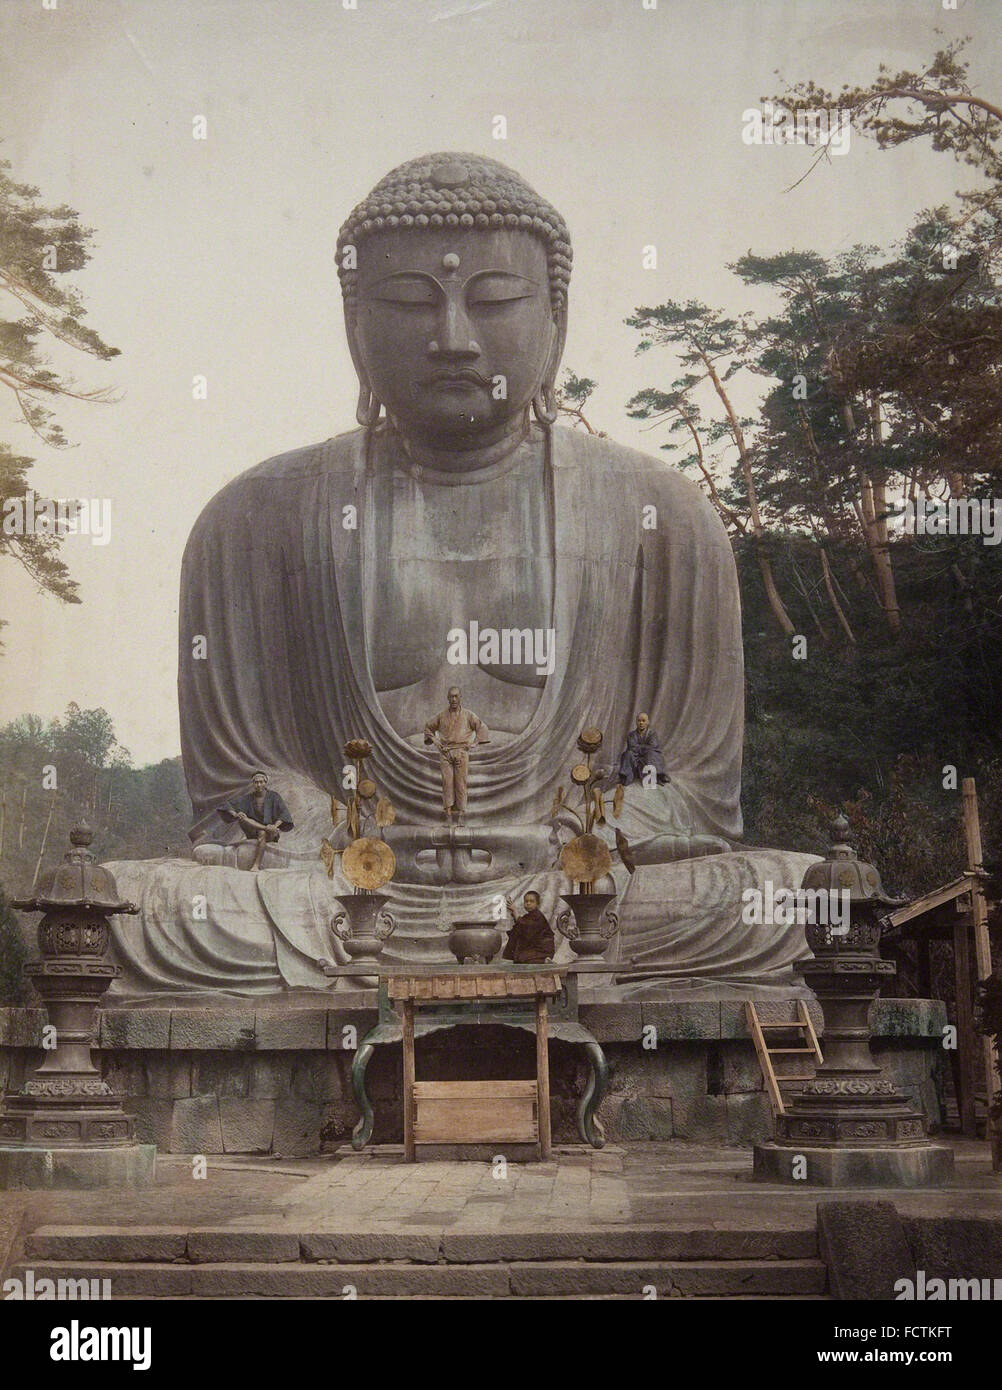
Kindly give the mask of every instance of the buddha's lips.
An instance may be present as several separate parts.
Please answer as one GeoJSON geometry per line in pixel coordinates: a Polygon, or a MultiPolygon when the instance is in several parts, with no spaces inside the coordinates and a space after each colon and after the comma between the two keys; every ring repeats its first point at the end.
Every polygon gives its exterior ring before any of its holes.
{"type": "Polygon", "coordinates": [[[432,385],[467,385],[472,384],[487,388],[491,383],[474,369],[465,369],[462,368],[450,371],[440,371],[431,378],[432,385]]]}

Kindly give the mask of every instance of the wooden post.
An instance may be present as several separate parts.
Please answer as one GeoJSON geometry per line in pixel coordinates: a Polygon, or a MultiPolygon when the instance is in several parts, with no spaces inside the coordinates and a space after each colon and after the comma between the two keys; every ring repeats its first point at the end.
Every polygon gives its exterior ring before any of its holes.
{"type": "Polygon", "coordinates": [[[27,782],[25,782],[22,793],[22,798],[20,812],[20,818],[18,840],[18,848],[19,852],[23,850],[23,843],[25,820],[25,813],[27,793],[27,782]]]}
{"type": "MultiPolygon", "coordinates": [[[[983,869],[983,855],[975,778],[965,778],[962,785],[964,825],[968,871],[979,876],[983,869]]],[[[991,947],[987,922],[988,911],[981,878],[972,880],[972,917],[978,981],[988,979],[992,973],[991,947]]],[[[997,1068],[997,1057],[993,1039],[984,1036],[982,1040],[985,1057],[986,1083],[989,1116],[999,1092],[1000,1080],[997,1068]]],[[[987,1132],[992,1141],[993,1169],[999,1172],[999,1164],[1002,1159],[1002,1138],[989,1120],[986,1126],[987,1132]]]]}
{"type": "Polygon", "coordinates": [[[403,1104],[404,1126],[404,1157],[406,1162],[414,1162],[416,1158],[414,1131],[415,1038],[414,1029],[415,1010],[413,998],[408,998],[404,1000],[403,1017],[403,1104]]]}
{"type": "Polygon", "coordinates": [[[917,983],[922,998],[930,998],[932,991],[932,982],[930,939],[928,931],[919,929],[916,938],[916,959],[917,983]]]}
{"type": "Polygon", "coordinates": [[[538,1125],[540,1160],[545,1161],[551,1159],[552,1149],[549,1072],[548,1059],[548,1013],[546,996],[537,993],[536,1000],[537,1097],[538,1125]]]}
{"type": "Polygon", "coordinates": [[[959,1069],[961,1085],[957,1100],[962,1133],[969,1138],[977,1138],[975,1111],[975,1063],[978,1039],[974,1029],[971,977],[970,928],[966,913],[959,916],[954,927],[955,981],[956,1017],[959,1069]]]}

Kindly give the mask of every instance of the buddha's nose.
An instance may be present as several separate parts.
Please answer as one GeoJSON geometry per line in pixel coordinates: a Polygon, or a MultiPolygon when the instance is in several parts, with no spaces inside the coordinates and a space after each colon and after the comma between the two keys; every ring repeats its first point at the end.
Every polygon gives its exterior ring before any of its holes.
{"type": "Polygon", "coordinates": [[[445,356],[470,360],[481,356],[482,349],[473,337],[469,318],[462,303],[449,296],[444,304],[437,330],[437,336],[428,343],[428,355],[434,357],[445,356]]]}

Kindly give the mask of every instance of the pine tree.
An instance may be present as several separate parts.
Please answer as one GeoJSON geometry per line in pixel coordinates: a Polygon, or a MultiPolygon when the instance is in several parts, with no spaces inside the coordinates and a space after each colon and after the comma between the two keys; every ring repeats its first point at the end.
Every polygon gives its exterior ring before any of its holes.
{"type": "MultiPolygon", "coordinates": [[[[66,205],[49,206],[41,202],[39,189],[12,179],[10,161],[0,160],[0,386],[6,387],[14,421],[23,425],[49,446],[64,447],[67,443],[52,406],[61,398],[96,401],[110,400],[108,390],[81,390],[71,378],[52,369],[47,350],[54,340],[104,361],[118,355],[118,349],[109,346],[83,321],[86,313],[80,295],[64,278],[81,269],[89,260],[93,230],[80,226],[78,214],[66,205]]],[[[0,441],[0,552],[17,560],[43,589],[64,602],[79,602],[77,587],[59,553],[62,536],[59,528],[32,533],[25,513],[35,514],[48,499],[34,497],[27,477],[34,459],[0,441]]]]}

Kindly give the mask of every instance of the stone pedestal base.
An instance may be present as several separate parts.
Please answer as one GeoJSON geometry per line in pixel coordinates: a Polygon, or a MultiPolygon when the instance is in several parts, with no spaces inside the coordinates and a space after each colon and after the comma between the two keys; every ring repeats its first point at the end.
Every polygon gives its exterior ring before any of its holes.
{"type": "Polygon", "coordinates": [[[97,1148],[0,1146],[0,1190],[48,1189],[139,1188],[151,1186],[154,1181],[156,1145],[136,1143],[117,1147],[97,1148]]]}
{"type": "Polygon", "coordinates": [[[905,1146],[811,1147],[804,1145],[796,1147],[767,1143],[754,1145],[753,1178],[758,1181],[788,1183],[792,1185],[861,1189],[880,1187],[920,1188],[941,1185],[954,1175],[954,1152],[947,1146],[928,1143],[905,1146]]]}
{"type": "MultiPolygon", "coordinates": [[[[135,1121],[137,1138],[164,1153],[310,1155],[349,1139],[358,1116],[349,1076],[356,1046],[378,1019],[372,993],[348,989],[333,996],[298,993],[260,1002],[231,1000],[200,1007],[109,1008],[100,1014],[102,1076],[135,1121]]],[[[732,997],[719,1000],[702,996],[580,1003],[579,1020],[602,1044],[614,1076],[598,1114],[610,1142],[682,1139],[702,1144],[749,1145],[775,1139],[774,1120],[758,1059],[746,1026],[744,1001],[732,997]],[[658,1049],[643,1046],[654,1032],[658,1049]]],[[[904,1092],[927,1126],[943,1124],[945,1006],[941,1002],[892,999],[875,1004],[876,1057],[886,1075],[904,1092]]],[[[528,1075],[534,1063],[534,1038],[527,1034],[495,1037],[491,1048],[463,1052],[448,1035],[431,1034],[420,1041],[419,1075],[431,1081],[528,1075]]],[[[47,1018],[41,1009],[0,1008],[0,1081],[16,1094],[34,1065],[47,1018]]],[[[576,1114],[584,1081],[578,1049],[554,1042],[550,1050],[554,1143],[577,1143],[576,1114]]],[[[401,1056],[378,1048],[368,1071],[376,1115],[375,1143],[402,1142],[401,1056]]],[[[761,1021],[795,1020],[796,1003],[783,1000],[757,1003],[761,1021]]],[[[50,1137],[15,1137],[21,1147],[55,1147],[50,1137]]],[[[797,1149],[829,1141],[797,1135],[797,1149]]],[[[820,1011],[810,1002],[811,1017],[820,1028],[820,1011]]],[[[0,1145],[14,1146],[15,1135],[0,1136],[0,1145]]],[[[849,1144],[872,1144],[879,1141],[859,1136],[849,1144]]]]}

